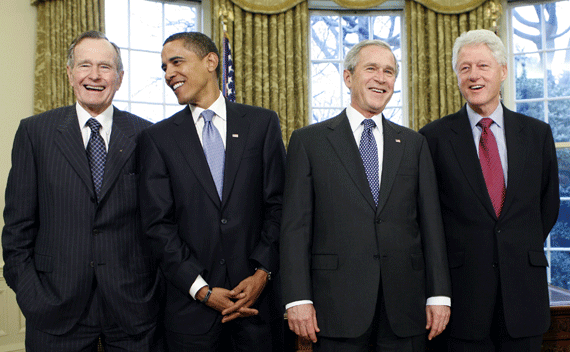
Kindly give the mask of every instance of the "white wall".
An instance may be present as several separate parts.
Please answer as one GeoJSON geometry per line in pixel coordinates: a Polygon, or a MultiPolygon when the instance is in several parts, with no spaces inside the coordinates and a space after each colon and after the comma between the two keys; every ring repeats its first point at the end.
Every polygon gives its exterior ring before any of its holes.
{"type": "MultiPolygon", "coordinates": [[[[31,115],[33,111],[33,88],[36,22],[36,8],[30,5],[30,0],[0,0],[0,165],[0,209],[4,210],[4,192],[10,165],[11,148],[15,132],[21,119],[31,115]]],[[[15,351],[24,351],[24,344],[25,322],[17,307],[14,292],[7,287],[2,274],[3,261],[0,253],[0,352],[15,351]]],[[[3,217],[0,217],[0,227],[4,226],[3,217]]]]}

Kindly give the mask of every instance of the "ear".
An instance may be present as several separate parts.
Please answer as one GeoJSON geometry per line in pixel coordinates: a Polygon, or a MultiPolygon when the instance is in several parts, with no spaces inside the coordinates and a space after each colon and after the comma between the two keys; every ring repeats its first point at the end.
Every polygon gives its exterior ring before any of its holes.
{"type": "Polygon", "coordinates": [[[209,52],[204,59],[206,60],[206,62],[207,68],[210,73],[215,72],[217,67],[219,63],[219,57],[215,54],[213,52],[209,52]]]}
{"type": "Polygon", "coordinates": [[[501,66],[501,82],[504,82],[506,80],[508,72],[508,68],[506,64],[501,66]]]}
{"type": "Polygon", "coordinates": [[[66,67],[68,79],[71,86],[73,86],[72,73],[72,69],[68,64],[66,67]]]}
{"type": "Polygon", "coordinates": [[[345,69],[343,72],[343,76],[345,84],[347,87],[347,88],[351,89],[352,81],[352,76],[349,70],[345,69]]]}

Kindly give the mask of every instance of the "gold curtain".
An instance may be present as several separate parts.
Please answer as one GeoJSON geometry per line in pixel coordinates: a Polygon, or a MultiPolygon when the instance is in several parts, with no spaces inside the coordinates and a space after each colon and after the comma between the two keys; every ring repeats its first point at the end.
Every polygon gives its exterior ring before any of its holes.
{"type": "MultiPolygon", "coordinates": [[[[266,14],[274,14],[283,12],[290,9],[304,0],[274,0],[270,1],[264,0],[230,0],[235,4],[247,11],[266,14]]],[[[487,0],[410,0],[421,4],[432,10],[440,13],[453,14],[461,13],[473,10],[487,0]]],[[[348,9],[366,9],[377,6],[388,0],[333,0],[336,4],[348,9]]]]}
{"type": "Polygon", "coordinates": [[[283,136],[283,140],[287,143],[293,130],[307,125],[309,120],[308,95],[309,66],[308,45],[308,4],[305,0],[286,11],[275,15],[258,14],[246,11],[228,0],[212,0],[212,32],[218,47],[222,47],[221,42],[222,28],[219,15],[221,8],[233,13],[233,21],[228,21],[227,30],[229,34],[235,73],[236,102],[263,107],[276,111],[280,118],[283,136]]]}
{"type": "Polygon", "coordinates": [[[34,94],[34,114],[58,107],[73,104],[75,99],[66,74],[67,50],[73,39],[82,32],[89,30],[95,30],[104,31],[104,0],[32,0],[32,5],[37,6],[37,35],[36,48],[34,94]]]}
{"type": "Polygon", "coordinates": [[[437,13],[414,1],[406,1],[405,12],[407,31],[409,112],[410,126],[417,130],[430,122],[460,109],[464,102],[457,85],[457,80],[451,64],[452,50],[455,39],[463,32],[474,29],[490,29],[494,22],[487,13],[495,4],[490,0],[473,10],[457,15],[449,15],[437,13]]]}

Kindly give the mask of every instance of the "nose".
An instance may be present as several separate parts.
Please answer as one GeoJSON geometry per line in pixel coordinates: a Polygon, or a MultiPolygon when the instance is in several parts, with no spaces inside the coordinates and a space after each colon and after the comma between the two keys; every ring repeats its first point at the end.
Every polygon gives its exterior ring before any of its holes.
{"type": "Polygon", "coordinates": [[[169,82],[175,75],[174,70],[171,69],[169,65],[167,65],[165,69],[165,71],[164,76],[166,81],[169,82]]]}
{"type": "Polygon", "coordinates": [[[474,81],[475,81],[480,78],[480,73],[478,69],[477,68],[473,68],[469,73],[469,80],[474,81]]]}
{"type": "Polygon", "coordinates": [[[380,83],[384,83],[385,81],[385,74],[383,70],[377,70],[377,72],[375,76],[375,79],[380,83]]]}
{"type": "Polygon", "coordinates": [[[100,76],[100,71],[98,66],[96,65],[94,65],[90,71],[89,74],[89,78],[93,80],[97,80],[100,76]]]}

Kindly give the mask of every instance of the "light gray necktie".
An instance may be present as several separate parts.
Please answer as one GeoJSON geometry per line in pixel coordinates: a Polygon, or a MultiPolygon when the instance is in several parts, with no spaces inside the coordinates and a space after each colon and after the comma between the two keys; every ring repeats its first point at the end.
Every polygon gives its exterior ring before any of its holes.
{"type": "Polygon", "coordinates": [[[205,110],[200,114],[204,120],[204,126],[202,134],[203,149],[213,178],[214,180],[219,197],[222,199],[223,182],[224,174],[225,150],[221,136],[217,128],[212,124],[212,119],[215,114],[212,110],[205,110]]]}

